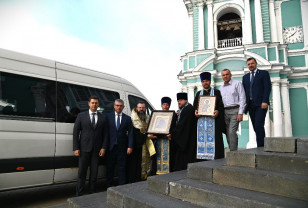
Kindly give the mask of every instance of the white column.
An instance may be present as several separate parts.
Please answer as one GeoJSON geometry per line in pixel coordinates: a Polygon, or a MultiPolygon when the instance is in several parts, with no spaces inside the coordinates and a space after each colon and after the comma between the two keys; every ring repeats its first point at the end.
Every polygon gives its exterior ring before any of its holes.
{"type": "Polygon", "coordinates": [[[187,87],[188,88],[187,86],[186,86],[182,86],[182,92],[188,93],[187,87]]]}
{"type": "Polygon", "coordinates": [[[275,13],[274,0],[270,0],[269,3],[269,11],[270,19],[271,35],[271,42],[278,42],[277,29],[277,27],[275,13]]]}
{"type": "Polygon", "coordinates": [[[271,137],[271,127],[270,120],[269,109],[268,109],[265,119],[265,123],[264,127],[265,129],[265,137],[271,137]]]}
{"type": "Polygon", "coordinates": [[[214,30],[214,48],[218,48],[218,35],[217,26],[217,22],[218,21],[214,20],[214,28],[213,26],[214,30]]]}
{"type": "Polygon", "coordinates": [[[198,49],[200,50],[204,49],[204,23],[203,6],[203,2],[198,4],[198,12],[199,10],[198,15],[199,13],[198,18],[198,41],[199,39],[198,49]]]}
{"type": "Polygon", "coordinates": [[[190,31],[189,32],[190,35],[189,40],[189,44],[188,42],[189,46],[189,51],[193,51],[193,13],[189,13],[188,15],[189,21],[189,27],[190,31]]]}
{"type": "Polygon", "coordinates": [[[281,91],[283,104],[284,116],[284,136],[288,137],[292,137],[293,136],[292,129],[291,116],[290,105],[289,92],[288,83],[282,83],[281,86],[281,91]]]}
{"type": "Polygon", "coordinates": [[[262,43],[264,42],[263,31],[262,15],[261,8],[260,0],[256,0],[254,1],[255,3],[255,16],[256,32],[256,42],[258,43],[262,43]]]}
{"type": "Polygon", "coordinates": [[[277,33],[278,43],[279,41],[282,45],[283,44],[282,29],[282,24],[281,9],[281,5],[282,1],[275,1],[274,3],[275,7],[276,21],[277,31],[280,31],[277,33]]]}
{"type": "Polygon", "coordinates": [[[273,115],[274,133],[274,137],[281,137],[283,136],[282,125],[282,117],[281,106],[280,89],[280,83],[278,82],[273,82],[272,85],[272,89],[273,107],[273,115]]]}
{"type": "Polygon", "coordinates": [[[214,44],[213,31],[213,8],[212,1],[205,3],[207,4],[208,12],[208,49],[210,49],[214,48],[214,44]]]}
{"type": "Polygon", "coordinates": [[[244,23],[245,27],[243,29],[244,34],[243,35],[244,40],[244,44],[251,44],[253,43],[252,38],[252,34],[251,17],[250,4],[250,0],[245,0],[245,19],[244,23]]]}
{"type": "Polygon", "coordinates": [[[188,89],[188,101],[189,103],[193,103],[194,99],[194,88],[196,87],[192,86],[189,86],[188,89]]]}
{"type": "Polygon", "coordinates": [[[249,118],[249,141],[246,146],[247,150],[248,149],[257,147],[256,139],[256,135],[254,130],[253,127],[250,117],[249,118]]]}

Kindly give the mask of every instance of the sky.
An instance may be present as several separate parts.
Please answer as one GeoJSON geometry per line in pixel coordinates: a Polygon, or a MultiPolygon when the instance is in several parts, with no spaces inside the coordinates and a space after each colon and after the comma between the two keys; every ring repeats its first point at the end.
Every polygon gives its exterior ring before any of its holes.
{"type": "Polygon", "coordinates": [[[188,51],[189,36],[187,11],[182,0],[117,0],[113,1],[101,0],[0,0],[0,48],[11,50],[99,71],[119,76],[126,79],[135,85],[147,98],[156,109],[160,109],[160,98],[167,95],[172,98],[171,109],[177,110],[176,93],[181,91],[181,85],[176,77],[182,68],[180,57],[188,51]]]}

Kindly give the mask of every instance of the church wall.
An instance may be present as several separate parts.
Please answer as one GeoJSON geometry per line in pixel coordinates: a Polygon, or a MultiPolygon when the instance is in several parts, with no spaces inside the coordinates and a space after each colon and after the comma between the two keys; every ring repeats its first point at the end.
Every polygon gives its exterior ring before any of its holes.
{"type": "Polygon", "coordinates": [[[204,7],[203,11],[204,13],[204,34],[205,42],[204,40],[205,46],[204,45],[205,49],[208,49],[208,21],[207,23],[208,15],[208,11],[207,7],[204,7]]]}
{"type": "Polygon", "coordinates": [[[305,67],[306,65],[305,60],[305,56],[303,55],[299,56],[289,56],[288,58],[288,62],[290,66],[297,67],[305,67]]]}
{"type": "Polygon", "coordinates": [[[279,50],[279,63],[283,63],[285,61],[284,56],[285,53],[284,50],[279,50]]]}
{"type": "Polygon", "coordinates": [[[269,61],[277,61],[277,59],[276,48],[267,48],[268,58],[269,61]]]}
{"type": "Polygon", "coordinates": [[[199,12],[197,7],[194,7],[193,10],[193,50],[198,50],[198,44],[199,40],[198,33],[198,20],[199,12]]]}
{"type": "Polygon", "coordinates": [[[248,49],[247,51],[249,51],[259,55],[265,59],[267,59],[266,50],[266,48],[265,47],[261,47],[261,48],[248,49]]]}
{"type": "Polygon", "coordinates": [[[268,0],[260,0],[261,6],[262,17],[263,29],[264,42],[270,42],[271,40],[270,24],[269,11],[269,4],[268,0]]]}
{"type": "Polygon", "coordinates": [[[183,70],[186,71],[187,71],[188,67],[187,66],[187,59],[184,59],[183,64],[183,70]]]}
{"type": "MultiPolygon", "coordinates": [[[[281,10],[282,28],[287,28],[297,26],[303,26],[302,22],[301,5],[300,0],[292,0],[290,1],[282,2],[281,6],[281,10]]],[[[304,43],[302,42],[298,43],[290,43],[288,44],[288,48],[291,50],[300,49],[304,48],[304,43]]]]}
{"type": "Polygon", "coordinates": [[[291,88],[290,91],[290,99],[291,113],[292,117],[291,118],[292,124],[293,136],[307,136],[308,134],[308,118],[307,97],[307,93],[305,88],[291,88]]]}
{"type": "Polygon", "coordinates": [[[230,60],[228,61],[220,62],[216,64],[215,64],[214,68],[219,72],[220,72],[224,69],[227,68],[231,70],[232,71],[244,70],[243,69],[243,67],[246,67],[246,63],[245,61],[237,60],[230,60]]]}
{"type": "Polygon", "coordinates": [[[190,56],[189,59],[189,69],[196,67],[195,66],[195,56],[190,56]]]}
{"type": "Polygon", "coordinates": [[[252,37],[253,43],[256,43],[256,30],[255,15],[254,0],[250,0],[250,7],[251,17],[251,21],[252,37]]]}
{"type": "MultiPolygon", "coordinates": [[[[199,31],[199,16],[201,1],[185,0],[190,2],[188,10],[189,14],[192,14],[191,24],[193,32],[193,39],[192,46],[193,50],[182,56],[183,68],[182,70],[183,74],[179,74],[179,79],[182,85],[182,90],[188,93],[190,97],[202,88],[199,78],[199,74],[203,71],[208,71],[212,73],[212,85],[218,89],[223,82],[220,73],[224,68],[230,69],[233,75],[232,79],[241,81],[244,74],[248,72],[246,64],[246,59],[252,56],[257,59],[261,70],[268,70],[270,74],[272,83],[275,88],[276,92],[280,92],[280,96],[276,93],[274,97],[270,94],[270,99],[269,116],[265,127],[268,136],[277,136],[280,132],[275,128],[281,129],[283,135],[290,135],[292,127],[293,136],[308,136],[308,76],[307,72],[308,66],[307,42],[303,42],[289,43],[284,40],[284,28],[303,26],[305,32],[305,9],[301,8],[301,4],[306,5],[308,9],[308,3],[297,0],[275,0],[274,3],[269,0],[260,0],[261,6],[261,13],[263,29],[263,40],[259,38],[259,43],[256,43],[260,31],[256,31],[256,21],[255,16],[259,14],[255,9],[255,0],[249,0],[250,5],[251,29],[252,33],[250,38],[246,37],[251,33],[245,33],[245,26],[248,12],[245,9],[244,0],[222,0],[210,2],[211,1],[203,1],[204,49],[197,44],[203,43],[199,38],[203,36],[199,31]],[[242,19],[243,36],[243,45],[231,46],[217,48],[217,41],[218,33],[216,24],[220,16],[228,12],[239,14],[242,19]],[[209,49],[208,46],[212,44],[207,41],[211,37],[208,35],[209,27],[208,7],[213,9],[213,26],[214,48],[209,49]],[[282,120],[282,125],[276,124],[274,126],[275,118],[277,122],[282,120]],[[281,106],[281,115],[277,115],[277,110],[279,111],[281,106]],[[285,117],[292,122],[285,122],[285,117]],[[274,21],[269,17],[274,15],[274,21]],[[284,128],[288,126],[289,132],[284,128]]],[[[239,148],[245,148],[248,142],[251,143],[253,136],[249,139],[249,115],[244,115],[244,121],[240,123],[239,133],[239,148]]],[[[226,139],[224,144],[227,146],[226,139]]]]}

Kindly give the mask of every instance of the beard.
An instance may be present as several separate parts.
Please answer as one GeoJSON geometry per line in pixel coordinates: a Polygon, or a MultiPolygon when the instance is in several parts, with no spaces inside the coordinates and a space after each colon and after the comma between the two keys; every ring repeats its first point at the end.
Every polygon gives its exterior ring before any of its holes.
{"type": "Polygon", "coordinates": [[[146,114],[143,112],[137,112],[138,117],[143,121],[146,122],[146,114]]]}

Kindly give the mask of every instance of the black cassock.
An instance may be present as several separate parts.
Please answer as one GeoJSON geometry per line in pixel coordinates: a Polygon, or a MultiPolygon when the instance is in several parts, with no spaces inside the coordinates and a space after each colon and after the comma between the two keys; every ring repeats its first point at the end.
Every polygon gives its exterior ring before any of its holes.
{"type": "Polygon", "coordinates": [[[180,118],[172,132],[172,140],[174,141],[175,147],[175,156],[174,171],[177,171],[187,169],[187,164],[195,162],[196,156],[196,121],[197,121],[194,113],[194,109],[192,105],[188,104],[182,111],[180,115],[180,118]]]}
{"type": "MultiPolygon", "coordinates": [[[[219,114],[218,115],[215,119],[215,159],[225,158],[224,157],[224,146],[222,133],[226,131],[226,128],[224,118],[224,107],[221,94],[219,90],[215,89],[214,90],[214,94],[216,97],[216,105],[215,110],[218,110],[219,114]]],[[[196,110],[198,106],[198,101],[200,93],[200,91],[198,91],[195,97],[194,102],[194,109],[196,110]]],[[[210,95],[210,90],[211,92],[210,88],[208,91],[204,90],[203,91],[203,95],[210,95]]],[[[197,141],[197,136],[196,139],[197,141]]]]}

